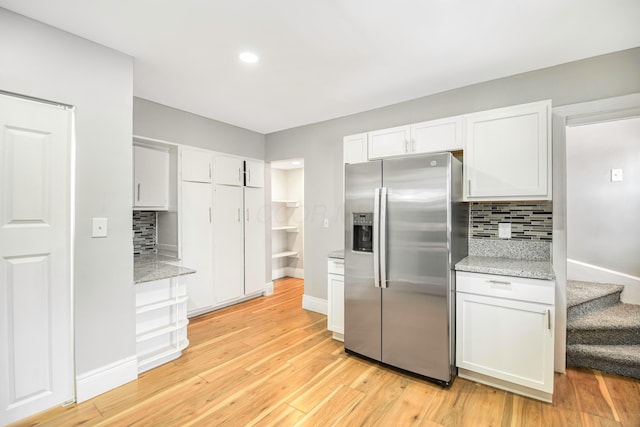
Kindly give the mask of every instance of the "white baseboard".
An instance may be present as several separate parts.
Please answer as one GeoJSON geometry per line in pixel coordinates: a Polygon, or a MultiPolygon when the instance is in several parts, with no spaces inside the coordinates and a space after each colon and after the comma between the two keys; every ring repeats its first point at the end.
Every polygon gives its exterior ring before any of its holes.
{"type": "Polygon", "coordinates": [[[633,304],[640,304],[640,278],[578,261],[567,258],[567,279],[571,280],[618,284],[626,286],[621,296],[622,302],[633,304]]]}
{"type": "Polygon", "coordinates": [[[302,308],[311,311],[326,315],[328,311],[328,305],[327,300],[319,298],[304,294],[302,300],[302,308]]]}
{"type": "Polygon", "coordinates": [[[268,296],[273,294],[274,292],[274,284],[272,281],[265,284],[265,296],[268,296]]]}
{"type": "Polygon", "coordinates": [[[290,267],[282,267],[284,268],[272,269],[272,280],[278,279],[286,276],[291,277],[297,278],[304,279],[304,269],[300,268],[290,267]]]}
{"type": "Polygon", "coordinates": [[[137,364],[137,356],[132,356],[110,364],[77,376],[76,377],[76,402],[80,403],[132,381],[138,379],[137,364]]]}

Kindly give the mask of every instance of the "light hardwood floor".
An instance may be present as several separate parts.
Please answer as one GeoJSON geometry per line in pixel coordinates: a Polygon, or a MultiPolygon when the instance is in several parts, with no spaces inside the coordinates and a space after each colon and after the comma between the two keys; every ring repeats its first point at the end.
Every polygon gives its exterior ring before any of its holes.
{"type": "Polygon", "coordinates": [[[54,409],[22,421],[19,425],[67,426],[78,425],[127,426],[131,425],[160,426],[270,426],[329,426],[409,426],[640,426],[640,381],[601,373],[597,371],[570,369],[566,375],[556,374],[554,404],[547,404],[458,378],[446,389],[344,353],[342,344],[332,339],[326,328],[326,316],[300,309],[304,283],[297,278],[276,281],[274,294],[192,319],[188,331],[191,344],[180,359],[142,374],[139,379],[81,404],[54,409]]]}

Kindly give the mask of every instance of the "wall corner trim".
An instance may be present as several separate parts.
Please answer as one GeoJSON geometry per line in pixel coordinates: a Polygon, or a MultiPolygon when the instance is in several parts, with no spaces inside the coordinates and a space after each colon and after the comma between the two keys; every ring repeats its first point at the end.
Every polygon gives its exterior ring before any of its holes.
{"type": "Polygon", "coordinates": [[[302,307],[303,309],[315,312],[322,314],[327,315],[328,309],[328,303],[326,299],[323,299],[304,294],[302,300],[302,307]]]}
{"type": "Polygon", "coordinates": [[[76,402],[81,403],[101,394],[127,383],[138,379],[137,366],[137,357],[134,355],[80,375],[76,375],[76,402]]]}

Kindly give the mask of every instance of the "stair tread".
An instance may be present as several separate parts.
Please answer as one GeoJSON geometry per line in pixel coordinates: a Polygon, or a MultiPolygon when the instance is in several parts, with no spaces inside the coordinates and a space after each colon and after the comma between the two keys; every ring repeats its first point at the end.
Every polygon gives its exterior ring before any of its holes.
{"type": "Polygon", "coordinates": [[[567,308],[569,308],[580,304],[622,291],[625,287],[621,285],[579,281],[569,280],[567,282],[567,308]]]}
{"type": "Polygon", "coordinates": [[[574,355],[588,355],[592,357],[609,360],[613,362],[618,362],[640,366],[640,345],[598,345],[576,344],[567,345],[567,353],[569,356],[574,355]]]}
{"type": "Polygon", "coordinates": [[[620,303],[591,312],[574,319],[569,320],[567,327],[568,330],[595,330],[604,329],[608,330],[623,329],[631,329],[635,328],[640,329],[640,305],[620,303]]]}

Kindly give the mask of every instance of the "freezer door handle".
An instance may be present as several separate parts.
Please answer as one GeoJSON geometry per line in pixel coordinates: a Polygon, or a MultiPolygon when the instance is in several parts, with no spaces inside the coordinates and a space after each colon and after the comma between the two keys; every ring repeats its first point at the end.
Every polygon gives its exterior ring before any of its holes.
{"type": "Polygon", "coordinates": [[[380,221],[379,225],[380,229],[379,234],[380,234],[379,238],[380,244],[379,243],[380,261],[380,286],[383,288],[387,288],[386,261],[386,231],[387,199],[387,188],[381,188],[380,201],[380,221]]]}
{"type": "Polygon", "coordinates": [[[374,287],[380,287],[380,276],[379,253],[379,228],[380,206],[380,188],[376,188],[374,198],[373,226],[373,239],[372,243],[373,249],[373,257],[374,279],[374,287]]]}

